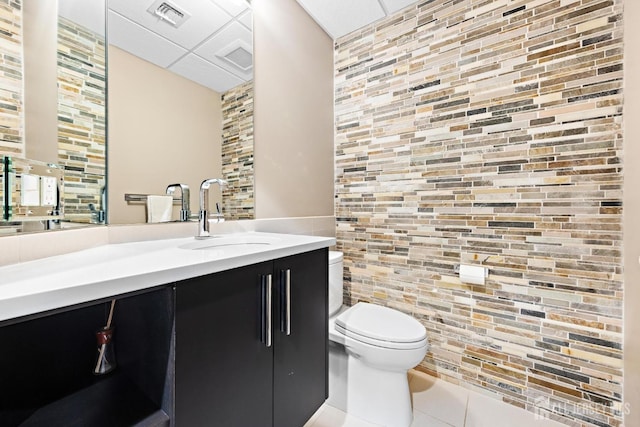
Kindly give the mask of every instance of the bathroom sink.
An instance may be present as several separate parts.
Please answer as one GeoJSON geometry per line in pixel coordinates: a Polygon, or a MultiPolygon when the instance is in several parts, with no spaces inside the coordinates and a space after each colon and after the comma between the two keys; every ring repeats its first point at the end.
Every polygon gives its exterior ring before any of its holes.
{"type": "Polygon", "coordinates": [[[238,249],[254,247],[261,247],[276,244],[282,240],[281,238],[274,236],[264,236],[260,235],[255,236],[243,234],[238,236],[231,235],[227,236],[223,235],[219,236],[212,236],[212,237],[200,240],[195,239],[188,243],[178,246],[180,249],[193,250],[210,250],[233,249],[238,249]]]}

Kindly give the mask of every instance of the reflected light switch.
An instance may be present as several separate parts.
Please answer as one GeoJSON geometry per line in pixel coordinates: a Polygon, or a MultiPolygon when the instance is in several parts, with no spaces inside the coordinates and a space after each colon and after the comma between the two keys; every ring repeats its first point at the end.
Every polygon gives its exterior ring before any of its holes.
{"type": "Polygon", "coordinates": [[[21,179],[20,196],[21,200],[20,202],[22,206],[40,206],[40,177],[36,175],[22,174],[21,179]]]}

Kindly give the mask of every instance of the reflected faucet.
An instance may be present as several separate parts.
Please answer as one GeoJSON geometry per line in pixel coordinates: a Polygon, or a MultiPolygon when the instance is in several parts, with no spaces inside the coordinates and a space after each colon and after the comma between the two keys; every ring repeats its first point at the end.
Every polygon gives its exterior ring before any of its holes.
{"type": "MultiPolygon", "coordinates": [[[[106,195],[106,186],[102,186],[100,196],[100,206],[98,207],[94,204],[90,202],[88,206],[91,213],[91,223],[98,224],[104,224],[106,221],[106,206],[107,202],[106,195]]],[[[58,191],[58,196],[59,198],[60,191],[58,191]]]]}
{"type": "MultiPolygon", "coordinates": [[[[209,231],[209,215],[208,210],[209,200],[208,193],[211,184],[218,184],[221,189],[227,187],[227,182],[226,180],[215,178],[205,180],[201,183],[199,200],[200,204],[199,211],[199,221],[198,234],[196,235],[196,239],[202,239],[211,237],[209,231]]],[[[217,206],[217,215],[216,213],[217,222],[224,222],[224,217],[217,206]]]]}
{"type": "Polygon", "coordinates": [[[173,196],[177,188],[180,188],[181,192],[181,208],[179,216],[179,221],[185,222],[189,220],[191,214],[190,209],[190,191],[188,185],[184,184],[172,184],[166,187],[166,194],[173,196]]]}

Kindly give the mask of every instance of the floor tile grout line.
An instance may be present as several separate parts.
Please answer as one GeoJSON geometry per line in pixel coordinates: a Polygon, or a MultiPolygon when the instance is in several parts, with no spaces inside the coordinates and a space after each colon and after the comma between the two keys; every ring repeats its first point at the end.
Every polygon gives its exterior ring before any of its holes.
{"type": "Polygon", "coordinates": [[[437,420],[437,421],[450,427],[464,427],[462,426],[457,426],[430,414],[419,410],[414,408],[413,410],[414,414],[418,413],[427,417],[430,419],[437,420]]]}
{"type": "Polygon", "coordinates": [[[463,420],[463,426],[461,427],[466,427],[467,422],[467,418],[469,414],[469,410],[470,394],[468,389],[467,392],[466,397],[465,412],[463,420]]]}

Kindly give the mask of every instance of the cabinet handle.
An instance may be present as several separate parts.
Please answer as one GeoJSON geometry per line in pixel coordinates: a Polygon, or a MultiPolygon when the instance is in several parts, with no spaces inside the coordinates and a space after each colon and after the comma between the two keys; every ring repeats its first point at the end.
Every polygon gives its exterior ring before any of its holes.
{"type": "Polygon", "coordinates": [[[290,269],[285,270],[281,270],[281,296],[282,294],[281,303],[281,325],[280,330],[288,336],[291,334],[291,292],[290,269]]]}
{"type": "Polygon", "coordinates": [[[272,343],[272,276],[273,275],[269,274],[263,277],[265,278],[264,284],[265,282],[266,292],[265,311],[266,315],[265,326],[265,343],[266,347],[271,347],[272,343]]]}

